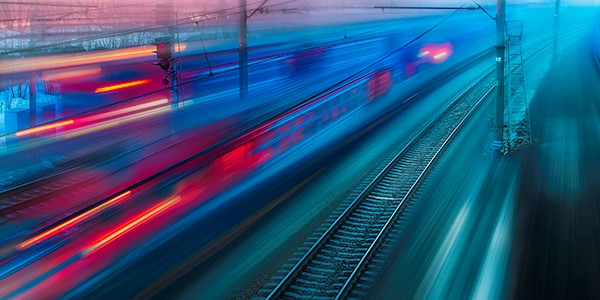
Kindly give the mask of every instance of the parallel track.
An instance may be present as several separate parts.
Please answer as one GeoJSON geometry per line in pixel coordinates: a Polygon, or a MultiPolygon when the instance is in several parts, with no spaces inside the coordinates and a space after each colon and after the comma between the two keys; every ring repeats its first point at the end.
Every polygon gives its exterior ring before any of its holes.
{"type": "MultiPolygon", "coordinates": [[[[362,191],[333,222],[327,222],[329,226],[318,230],[322,235],[309,241],[313,246],[302,248],[298,251],[307,251],[294,263],[287,263],[259,292],[259,298],[276,299],[296,299],[300,298],[339,299],[365,297],[377,274],[369,264],[383,266],[378,253],[385,252],[387,237],[395,234],[394,228],[401,224],[405,210],[409,210],[413,198],[439,155],[465,122],[495,89],[494,79],[491,70],[483,76],[452,101],[441,114],[432,121],[397,155],[370,182],[362,191]]],[[[562,37],[561,40],[577,34],[578,30],[562,37]]],[[[540,42],[528,47],[528,51],[544,43],[540,42]]]]}
{"type": "Polygon", "coordinates": [[[345,298],[362,275],[363,268],[384,242],[387,235],[419,186],[422,180],[440,153],[465,121],[494,90],[493,79],[489,73],[467,89],[460,95],[435,119],[430,123],[373,179],[363,191],[333,223],[305,254],[280,281],[269,295],[267,299],[282,298],[345,298]],[[486,84],[490,87],[483,90],[480,97],[470,97],[471,93],[481,90],[480,86],[486,84]]]}

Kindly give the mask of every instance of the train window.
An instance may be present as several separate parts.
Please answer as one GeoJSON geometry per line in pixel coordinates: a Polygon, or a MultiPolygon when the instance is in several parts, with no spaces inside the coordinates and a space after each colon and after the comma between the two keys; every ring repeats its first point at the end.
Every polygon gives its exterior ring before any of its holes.
{"type": "Polygon", "coordinates": [[[292,122],[291,120],[287,122],[282,126],[282,127],[285,132],[286,133],[290,132],[292,126],[292,122]]]}
{"type": "Polygon", "coordinates": [[[321,118],[322,124],[326,124],[329,121],[330,117],[330,112],[328,108],[321,116],[321,118]]]}
{"type": "Polygon", "coordinates": [[[279,154],[284,152],[288,150],[290,145],[291,140],[291,136],[288,134],[283,137],[280,140],[278,144],[277,152],[275,153],[279,154]]]}
{"type": "Polygon", "coordinates": [[[303,125],[306,122],[307,116],[308,115],[304,114],[296,118],[293,122],[293,127],[299,127],[303,125]]]}
{"type": "Polygon", "coordinates": [[[331,114],[331,118],[333,121],[337,120],[337,117],[338,119],[340,108],[338,107],[340,106],[336,107],[332,110],[331,114]]]}
{"type": "Polygon", "coordinates": [[[279,126],[279,127],[276,131],[278,136],[285,135],[288,131],[289,133],[290,128],[290,124],[291,123],[287,122],[283,124],[279,126]]]}
{"type": "Polygon", "coordinates": [[[295,144],[294,145],[299,143],[304,139],[303,130],[304,129],[300,128],[291,133],[291,143],[295,144]]]}
{"type": "Polygon", "coordinates": [[[312,121],[314,122],[310,122],[308,125],[301,129],[302,131],[303,136],[308,137],[306,136],[311,136],[315,133],[316,129],[316,122],[312,121]]]}
{"type": "Polygon", "coordinates": [[[308,111],[304,114],[305,118],[305,119],[303,123],[310,125],[311,122],[313,122],[316,114],[314,110],[315,109],[310,109],[312,110],[308,111]]]}
{"type": "Polygon", "coordinates": [[[346,115],[348,113],[349,109],[348,110],[349,103],[344,103],[341,108],[341,113],[342,115],[346,115]]]}
{"type": "Polygon", "coordinates": [[[307,118],[307,123],[304,127],[304,133],[305,135],[309,135],[313,133],[317,124],[316,116],[317,116],[313,108],[313,110],[312,110],[306,114],[307,118]]]}

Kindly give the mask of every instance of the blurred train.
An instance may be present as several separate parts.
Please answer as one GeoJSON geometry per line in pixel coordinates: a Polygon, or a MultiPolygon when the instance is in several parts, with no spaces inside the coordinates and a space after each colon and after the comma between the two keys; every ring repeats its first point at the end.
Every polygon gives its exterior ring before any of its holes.
{"type": "MultiPolygon", "coordinates": [[[[250,50],[251,71],[251,83],[267,82],[265,92],[274,91],[276,96],[270,102],[258,97],[241,105],[234,102],[206,107],[172,110],[168,108],[169,91],[164,88],[162,70],[153,64],[156,58],[150,47],[91,53],[81,57],[68,57],[66,61],[77,63],[39,72],[49,91],[61,95],[58,106],[64,117],[97,107],[118,103],[122,104],[67,119],[70,125],[29,135],[47,138],[55,134],[59,137],[50,147],[46,139],[42,150],[33,143],[30,148],[21,147],[21,151],[34,154],[39,157],[64,157],[65,162],[71,159],[70,151],[63,147],[61,136],[68,137],[68,144],[80,145],[78,152],[91,156],[97,151],[119,145],[120,152],[110,151],[114,158],[137,150],[139,146],[147,147],[149,152],[161,151],[150,147],[173,134],[203,132],[197,139],[227,139],[229,135],[268,120],[275,112],[286,110],[288,114],[305,114],[294,119],[294,123],[275,125],[274,120],[266,123],[277,128],[267,130],[272,139],[266,148],[255,141],[223,157],[235,157],[242,161],[252,161],[246,165],[256,165],[257,156],[243,151],[267,153],[269,157],[275,157],[302,140],[310,139],[327,124],[333,124],[362,107],[375,102],[396,86],[402,93],[410,91],[417,92],[442,70],[445,63],[458,61],[477,54],[474,50],[487,48],[478,46],[471,48],[473,41],[481,43],[480,32],[460,38],[446,36],[442,34],[406,44],[410,37],[399,35],[372,36],[355,39],[346,39],[315,47],[303,44],[300,50],[294,50],[295,45],[279,45],[255,47],[250,50]],[[277,92],[286,90],[294,80],[305,81],[305,86],[300,92],[282,97],[277,92]],[[297,111],[308,106],[320,108],[305,113],[297,111]],[[326,95],[306,101],[320,91],[328,91],[326,95]],[[226,128],[219,128],[216,124],[228,124],[226,128]],[[286,132],[298,128],[293,135],[286,132]],[[331,91],[332,82],[337,84],[331,91]]],[[[211,53],[212,61],[222,63],[210,66],[190,44],[182,54],[185,88],[188,99],[230,91],[232,101],[237,99],[237,72],[226,72],[220,75],[208,76],[210,70],[235,70],[237,62],[225,63],[237,57],[237,49],[211,53]]],[[[210,166],[208,172],[229,173],[227,159],[215,159],[220,167],[210,166]]],[[[365,117],[365,122],[379,118],[385,108],[365,117]]],[[[390,109],[405,99],[391,99],[385,105],[390,109]]],[[[200,165],[212,164],[212,159],[205,159],[200,165]]],[[[202,151],[199,146],[189,150],[193,153],[202,151]]],[[[125,181],[130,182],[141,179],[132,177],[125,181]]],[[[332,138],[338,139],[346,136],[341,134],[332,138]]],[[[361,128],[353,123],[350,128],[361,128]]],[[[73,155],[74,164],[79,157],[73,155]]],[[[229,150],[222,148],[217,153],[229,150]]]]}
{"type": "MultiPolygon", "coordinates": [[[[199,195],[209,190],[213,194],[227,187],[236,180],[262,166],[273,159],[284,155],[294,148],[304,143],[309,147],[310,140],[317,138],[319,134],[352,115],[357,113],[360,109],[384,95],[389,91],[393,83],[393,74],[391,69],[384,68],[367,74],[328,93],[283,114],[267,122],[238,138],[228,146],[232,148],[206,165],[202,171],[183,180],[178,186],[176,193],[188,197],[205,199],[206,195],[199,195]]],[[[347,128],[351,132],[356,130],[362,121],[347,128]]],[[[305,155],[313,152],[307,149],[305,155]]]]}
{"type": "MultiPolygon", "coordinates": [[[[388,94],[394,87],[405,92],[420,88],[408,86],[412,77],[448,60],[452,55],[454,50],[451,42],[414,44],[400,51],[389,50],[395,45],[387,38],[364,39],[353,44],[341,43],[325,48],[315,48],[293,55],[286,62],[290,72],[318,72],[323,61],[330,65],[337,61],[341,61],[344,51],[356,51],[355,46],[363,49],[364,57],[359,58],[362,65],[377,58],[385,57],[362,75],[288,111],[262,124],[222,147],[209,159],[198,161],[202,169],[181,181],[174,192],[181,196],[202,199],[206,199],[217,194],[258,169],[264,169],[277,161],[292,164],[305,160],[312,155],[342,140],[368,125],[405,101],[388,94]],[[323,134],[338,126],[341,127],[326,139],[323,134]],[[289,159],[290,152],[300,151],[293,159],[289,159]],[[293,64],[299,61],[305,62],[300,67],[293,64]]],[[[425,85],[434,73],[420,78],[425,85]]]]}
{"type": "MultiPolygon", "coordinates": [[[[440,64],[450,58],[454,49],[450,42],[444,43],[428,43],[407,47],[404,51],[388,52],[386,58],[356,77],[263,123],[192,163],[199,168],[195,171],[187,171],[189,175],[180,180],[171,192],[201,203],[238,183],[251,174],[260,175],[271,173],[274,168],[282,171],[293,166],[304,165],[329,149],[372,123],[407,101],[394,95],[393,89],[401,94],[416,92],[421,89],[420,85],[427,85],[436,72],[425,73],[420,77],[415,75],[424,72],[434,66],[440,64]],[[413,77],[422,80],[415,86],[409,86],[413,77]]],[[[315,70],[319,68],[319,60],[326,61],[338,58],[334,50],[340,50],[335,47],[315,49],[304,57],[297,59],[306,59],[313,62],[303,68],[315,70]]],[[[377,44],[371,52],[380,51],[377,44]]],[[[267,205],[256,202],[248,205],[267,205]]],[[[372,61],[373,57],[367,57],[366,61],[372,61]]],[[[349,47],[341,43],[338,47],[349,47]]],[[[390,40],[381,39],[384,44],[390,40]]],[[[474,53],[465,55],[470,58],[474,53]]],[[[386,55],[380,52],[375,55],[386,55]]]]}
{"type": "MultiPolygon", "coordinates": [[[[118,186],[108,186],[98,193],[109,195],[115,193],[120,187],[134,184],[154,174],[159,166],[167,167],[212,147],[210,143],[215,143],[248,128],[256,117],[268,112],[269,106],[262,110],[243,110],[230,114],[225,114],[222,107],[197,110],[168,110],[166,96],[158,100],[155,94],[147,96],[153,101],[137,97],[123,108],[110,108],[69,118],[70,123],[56,130],[41,131],[36,135],[43,138],[57,136],[56,142],[39,147],[34,142],[31,148],[21,148],[20,152],[41,157],[62,157],[63,162],[71,160],[95,169],[106,169],[104,158],[80,160],[81,156],[92,157],[108,152],[113,159],[138,152],[136,161],[121,166],[132,170],[129,175],[120,177],[118,186]],[[160,163],[144,161],[146,157],[156,157],[153,153],[168,152],[155,148],[165,144],[170,146],[168,137],[175,132],[186,133],[186,142],[179,142],[178,150],[162,156],[160,163]],[[70,156],[70,149],[78,149],[75,155],[70,156]],[[67,148],[61,141],[67,140],[67,148]],[[198,118],[199,113],[206,117],[198,118]]],[[[306,140],[312,140],[320,132],[380,98],[391,89],[394,83],[407,79],[399,61],[403,56],[391,57],[386,67],[377,68],[314,99],[304,103],[267,122],[229,143],[211,151],[209,155],[203,155],[192,164],[187,164],[184,170],[204,169],[198,176],[206,178],[199,183],[210,186],[212,191],[219,191],[217,182],[238,178],[259,167],[273,158],[281,157],[290,149],[306,140]]],[[[97,81],[89,78],[110,78],[111,73],[103,74],[100,67],[112,70],[127,67],[122,64],[111,65],[107,62],[99,65],[72,67],[67,71],[41,73],[48,82],[66,82],[70,83],[57,88],[72,88],[80,91],[95,91],[82,99],[107,99],[111,94],[125,97],[139,89],[156,83],[147,77],[142,68],[128,73],[137,85],[110,90],[112,86],[119,86],[116,81],[107,86],[97,86],[97,81]]],[[[355,51],[354,47],[342,42],[329,48],[311,48],[303,52],[286,56],[278,61],[286,75],[296,79],[300,74],[312,73],[324,67],[322,62],[327,60],[343,64],[338,55],[355,51]]],[[[378,48],[385,39],[370,40],[366,38],[355,45],[378,55],[378,48]]],[[[68,208],[55,207],[57,209],[40,212],[39,217],[54,220],[53,214],[68,208]]],[[[81,205],[93,197],[82,195],[74,204],[81,205]]],[[[358,64],[374,59],[369,55],[356,60],[358,64]]],[[[289,100],[288,106],[299,105],[293,101],[304,98],[301,96],[294,100],[289,100]]],[[[68,92],[77,100],[82,100],[77,92],[68,92]]],[[[198,74],[205,70],[193,70],[198,74]]],[[[122,75],[115,71],[117,79],[122,75]]],[[[354,130],[355,125],[348,128],[354,130]]]]}
{"type": "MultiPolygon", "coordinates": [[[[46,93],[59,96],[57,102],[57,117],[61,118],[102,107],[126,101],[127,105],[141,103],[149,99],[169,98],[169,84],[165,81],[166,75],[160,68],[155,65],[156,59],[150,47],[140,47],[85,54],[74,65],[42,71],[40,76],[44,83],[46,93]],[[115,60],[98,58],[114,56],[115,60]]],[[[388,35],[354,39],[349,39],[322,45],[272,45],[249,48],[249,85],[269,82],[276,88],[284,88],[289,80],[309,77],[315,72],[325,72],[341,65],[358,67],[377,60],[396,51],[401,45],[399,36],[388,35]]],[[[187,41],[181,52],[181,78],[183,83],[184,99],[199,98],[225,92],[233,95],[238,87],[237,60],[237,48],[205,54],[198,51],[198,42],[187,41]]],[[[403,59],[398,62],[407,66],[406,74],[410,77],[429,66],[447,60],[451,55],[451,43],[446,42],[438,44],[415,43],[397,55],[403,59]]]]}
{"type": "MultiPolygon", "coordinates": [[[[87,201],[98,201],[126,189],[132,196],[118,205],[124,214],[151,209],[165,199],[178,198],[167,211],[154,214],[153,218],[160,219],[160,227],[146,227],[141,223],[116,244],[103,250],[116,253],[85,267],[86,275],[73,280],[87,280],[87,276],[105,276],[101,269],[118,261],[125,264],[143,260],[149,273],[165,269],[151,266],[162,261],[140,259],[155,248],[178,239],[185,242],[198,241],[194,247],[171,247],[173,260],[183,261],[205,245],[206,240],[222,235],[271,204],[271,198],[265,196],[227,201],[211,201],[224,195],[224,191],[247,188],[251,184],[256,188],[285,188],[284,180],[300,180],[299,169],[314,167],[316,161],[331,154],[332,149],[402,105],[442,73],[482,52],[492,50],[493,36],[488,39],[481,38],[485,33],[482,28],[469,28],[474,34],[448,37],[442,33],[409,43],[412,37],[395,34],[342,40],[324,45],[279,45],[252,48],[250,58],[251,85],[276,78],[280,82],[268,82],[272,90],[285,89],[290,80],[314,80],[313,74],[324,74],[335,79],[335,87],[320,81],[314,83],[317,95],[305,91],[295,99],[285,99],[287,108],[277,113],[258,115],[242,109],[220,123],[210,121],[202,127],[189,126],[186,140],[158,156],[150,148],[140,151],[139,163],[130,167],[130,174],[108,178],[119,182],[106,185],[101,195],[81,196],[87,201]],[[169,167],[151,167],[159,162],[169,167]],[[251,118],[257,118],[257,125],[251,124],[251,118]],[[145,242],[144,247],[135,246],[145,242]],[[157,242],[153,246],[148,240],[157,242]]],[[[146,48],[140,50],[141,56],[115,60],[102,60],[108,53],[96,53],[94,59],[81,63],[41,71],[41,77],[46,83],[47,89],[61,95],[63,116],[96,106],[104,106],[128,100],[127,105],[165,97],[162,70],[154,65],[154,54],[146,48]],[[151,95],[138,97],[157,90],[151,95]]],[[[70,135],[69,144],[106,146],[112,143],[140,141],[141,132],[155,140],[166,140],[172,121],[176,130],[186,126],[185,120],[198,119],[198,114],[211,112],[182,109],[130,122],[102,123],[93,131],[87,126],[78,131],[79,119],[74,118],[73,129],[59,129],[56,134],[70,135]],[[150,126],[164,123],[167,130],[162,135],[150,126]]],[[[237,49],[210,53],[210,67],[201,53],[195,52],[191,42],[181,54],[186,94],[191,98],[236,89],[236,57],[237,49]],[[223,74],[210,76],[211,71],[223,74]]],[[[90,236],[115,228],[130,226],[132,218],[108,219],[104,231],[99,224],[57,237],[74,242],[81,231],[90,236]]],[[[103,284],[89,285],[106,293],[116,292],[120,284],[127,284],[128,293],[146,286],[145,278],[137,278],[132,281],[99,280],[103,284]]],[[[63,211],[43,221],[49,224],[60,222],[61,216],[72,215],[63,211]]],[[[102,204],[91,202],[78,204],[95,211],[106,209],[102,204]]],[[[139,50],[123,49],[116,52],[124,57],[139,50]]],[[[68,285],[54,285],[63,290],[57,293],[67,292],[68,285]]],[[[155,107],[144,107],[143,113],[155,107]]],[[[111,151],[111,157],[117,156],[116,151],[111,151]]],[[[128,268],[118,267],[120,273],[128,268]]],[[[220,106],[213,111],[225,110],[220,106]]],[[[161,274],[143,275],[153,277],[161,274]]]]}
{"type": "MultiPolygon", "coordinates": [[[[163,262],[151,257],[171,257],[175,261],[185,263],[197,255],[197,251],[218,237],[224,237],[242,223],[251,219],[258,213],[271,205],[272,198],[297,184],[303,176],[319,168],[317,163],[339,152],[331,151],[346,140],[403,105],[408,100],[398,96],[417,92],[439,75],[438,60],[449,59],[452,52],[457,50],[444,43],[434,43],[407,48],[405,52],[399,52],[332,88],[211,149],[186,161],[170,171],[171,175],[152,182],[152,187],[138,186],[130,190],[138,200],[130,206],[135,207],[144,202],[150,209],[165,199],[181,199],[155,218],[160,218],[161,228],[137,228],[137,235],[131,235],[116,248],[109,249],[122,261],[134,261],[137,265],[152,266],[149,270],[160,270],[163,262]],[[165,254],[165,244],[178,245],[169,249],[169,253],[165,254]],[[138,249],[135,257],[127,258],[132,249],[138,249]],[[240,190],[246,190],[245,197],[235,197],[240,190]],[[408,70],[415,70],[414,74],[406,73],[408,64],[414,64],[408,70]],[[135,246],[143,240],[145,247],[135,246]],[[142,248],[146,256],[140,255],[142,248]]],[[[164,275],[158,272],[148,271],[146,280],[136,276],[136,281],[126,281],[128,297],[144,289],[148,282],[153,282],[164,275]]],[[[109,294],[122,292],[122,281],[116,282],[102,279],[101,266],[96,266],[99,276],[93,280],[106,283],[94,287],[92,292],[109,294]]],[[[327,59],[328,52],[317,51],[309,57],[324,55],[319,59],[327,59]]],[[[476,52],[467,53],[460,59],[472,59],[476,52]]],[[[119,272],[127,272],[125,265],[119,265],[119,272]]],[[[116,274],[111,278],[124,278],[116,274]]],[[[319,68],[316,61],[312,68],[319,68]]]]}

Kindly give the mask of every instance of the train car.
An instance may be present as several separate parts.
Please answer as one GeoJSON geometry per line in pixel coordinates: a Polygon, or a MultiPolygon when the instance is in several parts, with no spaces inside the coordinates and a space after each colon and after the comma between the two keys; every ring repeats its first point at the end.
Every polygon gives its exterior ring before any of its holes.
{"type": "MultiPolygon", "coordinates": [[[[149,95],[153,98],[169,98],[169,82],[164,80],[168,77],[155,63],[155,58],[147,55],[123,60],[108,60],[97,62],[97,57],[108,55],[103,53],[91,53],[82,57],[77,65],[42,71],[41,78],[44,82],[46,93],[58,96],[57,117],[61,118],[91,110],[124,102],[130,105],[145,101],[149,95]]],[[[385,38],[377,38],[354,41],[345,41],[318,47],[305,46],[295,50],[296,45],[289,45],[293,48],[284,49],[281,45],[265,46],[251,48],[248,68],[250,84],[258,84],[276,80],[288,80],[304,76],[309,76],[323,69],[340,64],[357,64],[370,61],[389,50],[383,46],[385,38]]],[[[183,52],[181,59],[184,95],[186,99],[201,97],[236,90],[239,86],[237,68],[237,48],[204,55],[192,52],[183,52]]],[[[121,49],[117,54],[122,52],[121,56],[138,50],[121,49]]],[[[143,52],[149,51],[144,48],[143,52]]],[[[116,54],[109,54],[118,57],[116,54]]]]}
{"type": "MultiPolygon", "coordinates": [[[[299,148],[304,144],[308,144],[315,139],[323,132],[344,121],[387,93],[392,86],[393,70],[389,69],[379,69],[350,82],[287,112],[269,121],[239,137],[229,145],[229,149],[207,164],[203,162],[204,167],[199,171],[183,180],[177,185],[175,193],[197,199],[205,199],[227,188],[244,177],[260,168],[267,168],[269,164],[277,160],[285,159],[289,152],[299,148]]],[[[361,127],[361,123],[348,127],[347,135],[361,127]]],[[[360,117],[364,123],[369,121],[363,117],[360,117]]],[[[314,149],[305,153],[307,155],[318,149],[314,149]]]]}
{"type": "MultiPolygon", "coordinates": [[[[443,31],[432,37],[407,43],[410,39],[394,36],[390,38],[374,37],[359,40],[334,43],[323,49],[316,49],[312,52],[300,54],[300,58],[290,63],[296,63],[307,54],[309,63],[304,72],[319,72],[319,65],[324,66],[342,61],[346,63],[355,59],[361,60],[360,66],[373,66],[355,70],[357,75],[316,97],[270,120],[220,148],[218,154],[202,162],[202,167],[178,183],[173,193],[197,200],[199,204],[234,186],[240,185],[244,180],[272,174],[274,169],[284,170],[306,164],[346,139],[412,98],[406,96],[419,91],[429,84],[433,78],[482,52],[492,50],[493,39],[480,41],[480,37],[486,33],[481,29],[473,29],[472,36],[444,38],[443,31]]],[[[238,203],[230,206],[242,205],[238,203]]]]}
{"type": "MultiPolygon", "coordinates": [[[[146,48],[138,51],[144,54],[140,57],[125,59],[97,61],[96,57],[117,54],[90,53],[82,56],[78,64],[43,71],[41,75],[45,88],[44,92],[58,97],[57,114],[59,118],[125,102],[129,105],[144,102],[149,98],[170,98],[170,87],[169,76],[155,64],[156,60],[154,53],[146,48]]],[[[191,98],[213,94],[238,88],[237,72],[233,72],[238,68],[237,55],[237,49],[210,54],[206,56],[198,54],[194,55],[182,53],[181,60],[180,78],[187,98],[191,98]]],[[[281,74],[279,65],[286,58],[286,54],[262,55],[255,52],[249,60],[250,78],[252,82],[268,80],[281,74]]],[[[120,49],[122,53],[139,52],[133,49],[120,49]]],[[[263,47],[250,50],[263,51],[263,47]]]]}
{"type": "MultiPolygon", "coordinates": [[[[160,93],[165,86],[161,80],[165,77],[156,66],[148,59],[149,55],[154,55],[148,47],[131,48],[107,51],[92,52],[65,59],[65,63],[57,67],[41,71],[40,78],[44,83],[45,93],[56,96],[57,117],[62,118],[132,99],[157,91],[153,97],[168,97],[168,91],[160,93]]],[[[136,104],[131,102],[126,105],[136,104]]]]}

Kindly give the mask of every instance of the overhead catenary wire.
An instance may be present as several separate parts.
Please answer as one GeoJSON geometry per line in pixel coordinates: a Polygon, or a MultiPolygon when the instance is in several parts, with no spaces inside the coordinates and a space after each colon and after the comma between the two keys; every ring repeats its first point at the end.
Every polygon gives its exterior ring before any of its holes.
{"type": "Polygon", "coordinates": [[[199,25],[197,22],[196,25],[199,31],[201,31],[201,35],[202,35],[200,38],[201,44],[203,49],[204,57],[207,63],[207,65],[209,68],[209,76],[213,76],[213,70],[209,59],[207,50],[206,49],[203,36],[204,34],[204,32],[200,30],[199,25]]]}
{"type": "MultiPolygon", "coordinates": [[[[307,100],[313,99],[325,93],[339,85],[357,76],[385,60],[413,43],[432,31],[458,12],[463,9],[457,9],[437,23],[406,43],[365,67],[318,93],[307,98],[307,100]]],[[[115,103],[113,103],[78,113],[70,117],[78,116],[98,110],[122,104],[142,97],[169,90],[171,88],[164,88],[152,91],[115,103]]],[[[236,72],[240,68],[233,68],[217,73],[211,72],[212,75],[205,76],[183,82],[183,80],[177,83],[176,87],[178,88],[183,85],[196,83],[204,80],[214,75],[226,74],[230,72],[236,72]]],[[[270,58],[253,64],[253,66],[258,65],[276,60],[277,58],[270,58]]],[[[331,41],[330,44],[341,41],[342,39],[331,41]]],[[[365,33],[374,31],[372,30],[363,32],[365,33]]],[[[297,51],[303,51],[303,49],[298,49],[297,51]]],[[[310,49],[312,46],[304,49],[310,49]]],[[[361,36],[359,34],[355,36],[361,36]]]]}
{"type": "MultiPolygon", "coordinates": [[[[149,32],[153,32],[165,29],[165,26],[161,25],[152,25],[139,28],[123,30],[82,38],[78,38],[45,45],[1,52],[0,56],[17,53],[37,51],[49,48],[59,47],[75,43],[79,43],[83,42],[115,37],[130,34],[149,32]]],[[[205,22],[218,19],[220,14],[218,13],[227,12],[229,17],[238,15],[240,6],[236,6],[222,10],[217,10],[185,17],[177,20],[178,26],[192,25],[198,22],[205,22]]],[[[291,0],[267,5],[263,7],[273,7],[298,1],[299,0],[291,0]]],[[[174,23],[166,27],[167,30],[171,30],[171,28],[175,26],[174,23]]],[[[260,4],[260,1],[250,2],[250,5],[260,4]]],[[[23,18],[23,20],[27,20],[30,18],[23,18]]]]}
{"type": "MultiPolygon", "coordinates": [[[[311,96],[307,97],[307,101],[314,99],[328,92],[338,86],[356,77],[384,61],[388,59],[395,54],[409,46],[441,25],[463,9],[458,9],[446,16],[441,20],[398,48],[384,55],[378,59],[350,75],[317,93],[311,96]]],[[[89,113],[94,111],[119,105],[128,102],[133,101],[138,98],[148,96],[160,92],[167,91],[173,87],[164,88],[145,93],[116,103],[109,104],[72,115],[71,118],[89,113]]],[[[212,76],[208,75],[184,82],[178,82],[176,86],[178,89],[180,85],[191,84],[202,81],[212,76]]],[[[237,72],[240,68],[233,68],[217,73],[212,74],[217,75],[226,74],[232,72],[237,72]]],[[[273,58],[267,60],[261,61],[260,64],[270,62],[278,58],[273,58]]],[[[301,103],[294,106],[295,107],[302,104],[301,103]]]]}

